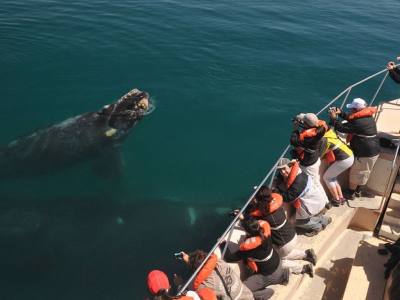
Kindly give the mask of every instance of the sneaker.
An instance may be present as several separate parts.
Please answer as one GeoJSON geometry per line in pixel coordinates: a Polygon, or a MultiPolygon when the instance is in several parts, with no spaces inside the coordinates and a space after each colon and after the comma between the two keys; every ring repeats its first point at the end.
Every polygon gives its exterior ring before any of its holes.
{"type": "Polygon", "coordinates": [[[310,237],[317,235],[321,230],[322,232],[322,228],[318,229],[320,230],[315,230],[309,231],[304,233],[305,236],[310,237]]]}
{"type": "Polygon", "coordinates": [[[325,204],[325,208],[328,210],[332,208],[332,204],[330,202],[325,204]]]}
{"type": "Polygon", "coordinates": [[[358,198],[361,197],[361,191],[356,191],[355,193],[354,191],[354,196],[358,198]]]}
{"type": "Polygon", "coordinates": [[[342,197],[342,198],[339,199],[341,205],[344,205],[346,201],[346,199],[342,197]]]}
{"type": "Polygon", "coordinates": [[[303,260],[307,261],[311,263],[315,266],[316,265],[317,257],[313,249],[308,249],[304,252],[306,253],[306,257],[303,260]]]}
{"type": "Polygon", "coordinates": [[[302,269],[301,274],[308,274],[312,279],[314,274],[313,268],[313,265],[311,264],[307,264],[305,265],[304,265],[302,269]]]}
{"type": "Polygon", "coordinates": [[[333,199],[330,200],[331,205],[335,207],[339,207],[341,203],[340,200],[339,198],[339,200],[333,199]]]}
{"type": "Polygon", "coordinates": [[[332,222],[332,218],[331,217],[327,217],[327,224],[326,225],[322,224],[322,228],[324,229],[332,222]]]}

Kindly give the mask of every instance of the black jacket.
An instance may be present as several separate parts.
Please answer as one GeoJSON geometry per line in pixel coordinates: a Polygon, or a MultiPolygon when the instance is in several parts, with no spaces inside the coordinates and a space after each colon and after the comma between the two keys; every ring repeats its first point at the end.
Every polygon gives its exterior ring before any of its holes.
{"type": "MultiPolygon", "coordinates": [[[[345,122],[338,120],[334,120],[333,123],[336,130],[343,133],[353,134],[353,137],[350,142],[350,148],[353,150],[355,157],[372,157],[378,155],[380,151],[379,140],[377,136],[376,137],[377,132],[376,123],[373,117],[366,117],[350,120],[345,122]],[[364,136],[371,136],[369,137],[362,137],[364,136]]],[[[347,121],[348,114],[342,112],[339,116],[347,121]]]]}
{"type": "Polygon", "coordinates": [[[389,74],[392,79],[397,83],[400,83],[400,68],[398,65],[397,67],[391,70],[389,70],[389,74]]]}
{"type": "MultiPolygon", "coordinates": [[[[305,189],[306,189],[308,180],[308,176],[306,173],[302,172],[301,173],[297,175],[294,181],[291,186],[287,189],[282,187],[283,185],[284,184],[280,184],[277,186],[281,195],[282,195],[283,199],[284,202],[289,203],[297,199],[305,189]]],[[[278,177],[278,181],[283,182],[283,179],[279,173],[278,177]]]]}
{"type": "Polygon", "coordinates": [[[312,165],[316,162],[323,152],[326,145],[326,141],[323,137],[326,131],[325,126],[317,127],[317,132],[316,136],[312,137],[306,138],[302,141],[300,139],[300,131],[296,130],[292,132],[290,139],[290,144],[295,147],[300,147],[304,149],[304,158],[296,157],[296,153],[292,153],[292,158],[300,159],[300,163],[301,165],[306,167],[312,165]]]}
{"type": "Polygon", "coordinates": [[[271,238],[266,238],[261,245],[256,248],[248,251],[242,251],[240,250],[233,253],[229,251],[229,247],[228,247],[224,257],[224,260],[228,262],[234,262],[239,261],[242,259],[246,260],[249,258],[253,258],[258,260],[262,260],[266,258],[272,251],[272,256],[266,261],[256,262],[258,269],[258,273],[265,275],[269,275],[275,272],[279,266],[280,262],[280,258],[277,252],[273,249],[272,242],[271,238]]]}

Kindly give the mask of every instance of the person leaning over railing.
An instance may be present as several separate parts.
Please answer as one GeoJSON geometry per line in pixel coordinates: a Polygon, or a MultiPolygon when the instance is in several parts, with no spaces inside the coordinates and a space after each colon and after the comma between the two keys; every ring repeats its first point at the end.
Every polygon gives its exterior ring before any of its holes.
{"type": "Polygon", "coordinates": [[[354,156],[352,151],[346,144],[341,141],[334,130],[335,129],[330,129],[325,133],[324,137],[327,141],[326,145],[326,149],[323,155],[324,159],[330,165],[324,172],[323,178],[330,192],[332,197],[330,202],[334,206],[338,206],[344,203],[344,199],[341,187],[337,179],[338,176],[353,165],[354,161],[354,156]]]}
{"type": "Polygon", "coordinates": [[[336,131],[348,134],[347,139],[350,143],[350,147],[353,151],[355,158],[354,163],[350,169],[349,182],[349,186],[348,190],[344,191],[344,195],[347,199],[351,200],[361,196],[361,190],[366,184],[379,155],[380,149],[379,141],[377,137],[377,130],[376,123],[373,117],[377,110],[377,107],[367,107],[367,103],[362,98],[355,98],[352,103],[345,105],[351,111],[347,114],[338,108],[331,108],[329,114],[333,125],[336,131]],[[339,117],[344,120],[339,120],[339,117]]]}
{"type": "Polygon", "coordinates": [[[306,231],[305,236],[312,236],[317,234],[328,226],[332,219],[323,215],[326,205],[326,194],[319,189],[312,179],[312,177],[301,170],[297,161],[291,161],[287,158],[283,158],[278,161],[277,169],[279,172],[275,181],[275,185],[279,190],[283,198],[284,202],[292,204],[296,209],[296,227],[300,228],[306,231]]]}
{"type": "MultiPolygon", "coordinates": [[[[247,263],[248,267],[252,270],[253,274],[244,281],[244,284],[253,292],[256,299],[267,299],[273,294],[273,290],[264,288],[270,285],[277,284],[287,284],[289,280],[289,269],[283,267],[278,253],[274,250],[271,237],[271,231],[268,222],[249,217],[245,218],[240,215],[242,228],[247,232],[247,239],[239,245],[239,251],[233,252],[227,247],[224,259],[228,262],[237,262],[243,260],[247,263]]],[[[225,242],[220,245],[223,247],[225,242]]]]}
{"type": "Polygon", "coordinates": [[[291,222],[288,221],[285,210],[283,206],[283,197],[278,193],[274,192],[266,186],[262,186],[245,212],[245,216],[249,216],[266,221],[271,225],[271,231],[272,241],[282,260],[282,264],[283,268],[289,268],[293,274],[307,274],[311,277],[313,277],[313,267],[316,263],[317,258],[313,249],[299,249],[298,238],[294,227],[291,222]],[[303,265],[300,261],[303,260],[312,263],[303,265]]]}
{"type": "MultiPolygon", "coordinates": [[[[252,292],[242,283],[239,277],[231,267],[227,263],[220,259],[214,254],[212,254],[195,278],[193,282],[193,288],[196,292],[204,288],[212,289],[220,300],[229,300],[234,299],[253,300],[254,298],[252,292]]],[[[190,269],[191,271],[195,271],[199,267],[206,257],[207,253],[201,250],[197,250],[188,254],[184,252],[181,252],[183,256],[183,260],[190,269]]]]}
{"type": "MultiPolygon", "coordinates": [[[[389,72],[390,77],[397,83],[400,83],[400,66],[397,66],[396,68],[396,64],[392,61],[387,64],[387,68],[389,72]]],[[[400,59],[400,57],[397,58],[400,59]]]]}
{"type": "Polygon", "coordinates": [[[320,191],[319,193],[326,203],[329,202],[320,180],[320,171],[321,161],[320,157],[325,149],[326,147],[326,141],[323,137],[328,129],[327,125],[324,120],[319,120],[315,114],[311,113],[301,113],[293,120],[294,130],[291,135],[290,140],[290,144],[294,147],[294,151],[292,151],[292,158],[299,160],[302,171],[311,176],[315,185],[320,191]]]}

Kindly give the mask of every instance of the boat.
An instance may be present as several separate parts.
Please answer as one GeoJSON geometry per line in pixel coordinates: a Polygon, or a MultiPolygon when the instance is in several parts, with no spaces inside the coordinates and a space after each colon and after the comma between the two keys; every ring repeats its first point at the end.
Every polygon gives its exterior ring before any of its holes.
{"type": "MultiPolygon", "coordinates": [[[[387,243],[394,242],[399,238],[400,230],[400,177],[399,173],[400,159],[398,154],[400,145],[400,99],[380,99],[375,116],[379,136],[390,140],[395,147],[391,148],[381,147],[381,153],[367,184],[370,194],[368,198],[361,197],[344,205],[330,209],[327,213],[333,220],[331,225],[314,237],[299,236],[301,247],[305,249],[313,248],[318,257],[314,278],[305,275],[291,275],[289,284],[285,286],[279,285],[269,286],[275,293],[271,299],[277,300],[302,299],[306,300],[321,299],[342,299],[347,300],[370,299],[387,299],[394,300],[393,287],[399,286],[400,276],[400,264],[396,265],[397,271],[397,277],[390,276],[386,281],[384,277],[384,263],[388,260],[388,256],[379,255],[377,250],[387,243]]],[[[380,97],[388,77],[388,71],[384,69],[353,84],[346,88],[319,110],[316,114],[320,115],[326,112],[328,108],[334,106],[343,108],[350,96],[356,96],[354,90],[362,87],[371,90],[370,86],[379,82],[369,102],[370,107],[375,105],[380,97]]],[[[180,289],[178,295],[184,294],[197,274],[209,257],[214,253],[220,257],[225,250],[218,247],[224,239],[238,245],[244,236],[244,232],[240,229],[237,215],[229,225],[209,252],[205,260],[180,289]]],[[[271,186],[276,173],[276,168],[280,158],[287,156],[290,149],[288,145],[262,180],[255,188],[241,209],[240,214],[245,210],[262,185],[267,185],[271,186]]],[[[243,279],[243,267],[239,264],[230,264],[243,279]]],[[[348,171],[339,178],[342,186],[346,186],[348,171]]],[[[321,172],[327,167],[322,165],[321,172]]]]}

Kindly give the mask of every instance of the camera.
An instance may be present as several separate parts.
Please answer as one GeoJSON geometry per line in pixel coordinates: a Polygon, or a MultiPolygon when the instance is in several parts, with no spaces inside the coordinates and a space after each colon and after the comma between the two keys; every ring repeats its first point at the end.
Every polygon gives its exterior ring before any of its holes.
{"type": "Polygon", "coordinates": [[[332,107],[328,108],[328,111],[326,111],[330,114],[333,113],[337,113],[339,109],[336,107],[332,107]]]}
{"type": "Polygon", "coordinates": [[[174,253],[174,255],[175,259],[179,260],[183,260],[183,253],[181,252],[177,252],[179,253],[174,253]]]}

